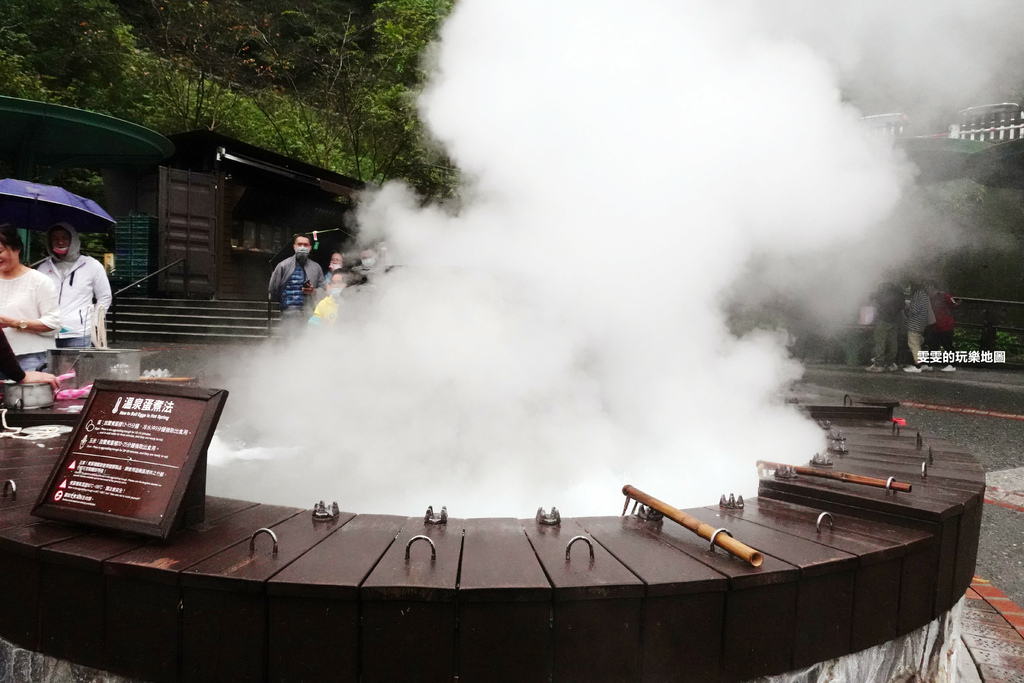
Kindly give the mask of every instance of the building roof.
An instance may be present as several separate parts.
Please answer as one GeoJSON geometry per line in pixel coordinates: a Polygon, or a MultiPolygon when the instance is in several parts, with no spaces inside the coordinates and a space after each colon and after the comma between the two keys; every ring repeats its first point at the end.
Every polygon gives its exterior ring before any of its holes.
{"type": "Polygon", "coordinates": [[[127,165],[152,165],[174,153],[174,147],[167,138],[142,126],[99,113],[43,102],[0,96],[0,157],[12,162],[16,177],[31,180],[37,166],[49,167],[41,179],[45,183],[63,168],[74,167],[127,165]]]}
{"type": "Polygon", "coordinates": [[[353,197],[365,188],[365,182],[247,143],[217,132],[203,129],[168,136],[175,146],[175,155],[168,160],[168,164],[175,167],[198,171],[213,171],[220,163],[242,173],[296,183],[337,196],[353,197]]]}

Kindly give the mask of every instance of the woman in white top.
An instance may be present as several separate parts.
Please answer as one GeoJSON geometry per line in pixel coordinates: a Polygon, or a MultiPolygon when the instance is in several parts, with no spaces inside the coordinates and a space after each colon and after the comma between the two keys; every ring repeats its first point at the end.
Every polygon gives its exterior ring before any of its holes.
{"type": "Polygon", "coordinates": [[[61,323],[56,288],[48,277],[22,264],[20,260],[23,243],[17,231],[9,226],[2,226],[0,230],[0,328],[3,328],[20,365],[26,372],[38,370],[46,361],[46,350],[55,348],[55,332],[60,329],[61,323]]]}

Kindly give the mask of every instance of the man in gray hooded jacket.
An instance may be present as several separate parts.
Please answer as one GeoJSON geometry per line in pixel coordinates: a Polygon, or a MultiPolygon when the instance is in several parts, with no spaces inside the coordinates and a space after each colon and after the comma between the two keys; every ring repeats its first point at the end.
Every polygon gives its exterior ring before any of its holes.
{"type": "Polygon", "coordinates": [[[315,291],[324,287],[325,281],[321,267],[309,258],[312,243],[308,236],[301,234],[295,237],[293,241],[294,256],[285,259],[276,266],[271,276],[268,288],[270,299],[280,302],[283,322],[305,323],[311,312],[306,310],[312,302],[311,297],[315,291]]]}
{"type": "Polygon", "coordinates": [[[92,344],[91,335],[94,306],[99,307],[104,311],[110,306],[112,298],[110,285],[103,265],[94,258],[81,254],[80,239],[74,227],[70,223],[62,222],[50,227],[47,233],[48,256],[38,268],[39,272],[49,277],[57,288],[62,327],[56,336],[56,347],[61,348],[89,348],[92,344]]]}

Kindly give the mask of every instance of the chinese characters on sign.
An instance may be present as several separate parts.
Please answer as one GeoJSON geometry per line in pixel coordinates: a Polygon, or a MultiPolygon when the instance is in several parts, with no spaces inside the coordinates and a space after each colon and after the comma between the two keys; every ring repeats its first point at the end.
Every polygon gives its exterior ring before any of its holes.
{"type": "Polygon", "coordinates": [[[917,358],[917,363],[943,363],[947,364],[956,363],[1006,363],[1005,351],[918,351],[917,358]]]}
{"type": "Polygon", "coordinates": [[[109,526],[166,537],[177,510],[198,460],[202,466],[200,485],[205,488],[205,450],[227,393],[215,390],[178,389],[156,395],[150,387],[133,391],[134,383],[110,382],[96,387],[54,473],[34,512],[49,518],[99,523],[108,522],[111,515],[126,521],[109,526]]]}

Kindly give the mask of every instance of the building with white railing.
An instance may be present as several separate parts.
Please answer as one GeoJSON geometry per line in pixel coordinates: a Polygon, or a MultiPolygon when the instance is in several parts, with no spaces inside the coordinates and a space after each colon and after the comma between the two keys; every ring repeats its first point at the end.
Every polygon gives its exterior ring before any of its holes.
{"type": "Polygon", "coordinates": [[[909,121],[908,117],[902,113],[888,113],[866,116],[861,118],[861,122],[865,125],[870,133],[875,134],[889,135],[895,137],[902,137],[906,134],[909,121]]]}
{"type": "Polygon", "coordinates": [[[949,138],[994,142],[1017,140],[1024,138],[1024,113],[1018,103],[1003,103],[971,107],[958,112],[956,122],[949,127],[949,138]]]}

